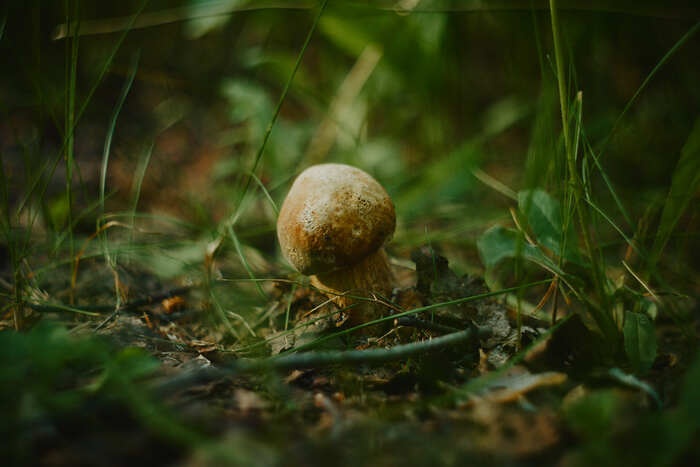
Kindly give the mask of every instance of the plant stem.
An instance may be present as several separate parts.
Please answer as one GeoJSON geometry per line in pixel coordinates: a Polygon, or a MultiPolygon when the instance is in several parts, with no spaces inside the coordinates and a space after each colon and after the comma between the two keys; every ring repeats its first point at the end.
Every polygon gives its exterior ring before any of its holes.
{"type": "MultiPolygon", "coordinates": [[[[72,217],[73,195],[72,187],[73,169],[75,164],[74,147],[74,134],[73,130],[75,119],[76,84],[78,49],[78,39],[77,30],[79,26],[79,0],[66,0],[65,5],[67,23],[74,25],[76,34],[72,37],[71,41],[66,41],[66,95],[65,112],[66,150],[65,154],[66,176],[67,226],[70,259],[73,260],[74,254],[74,244],[72,224],[72,217]]],[[[70,293],[70,304],[74,302],[73,289],[70,293]]]]}
{"type": "Polygon", "coordinates": [[[607,296],[605,290],[603,274],[601,267],[594,252],[590,232],[588,228],[587,213],[582,204],[583,195],[582,184],[577,171],[575,153],[570,133],[569,122],[568,95],[565,77],[565,70],[562,52],[562,42],[556,0],[550,0],[551,19],[555,56],[562,122],[562,126],[569,177],[569,182],[572,187],[574,195],[574,206],[583,237],[584,243],[591,262],[593,273],[593,278],[601,304],[601,310],[592,313],[600,329],[608,338],[616,339],[618,333],[613,321],[607,312],[607,296]]]}
{"type": "Polygon", "coordinates": [[[290,76],[286,83],[277,105],[265,131],[262,142],[257,151],[252,168],[238,197],[233,214],[229,222],[230,223],[235,219],[237,211],[241,209],[246,195],[263,155],[265,149],[273,128],[280,113],[283,104],[291,87],[292,83],[310,42],[314,32],[329,0],[324,0],[321,4],[318,12],[306,37],[303,45],[295,63],[290,76]]]}
{"type": "Polygon", "coordinates": [[[340,363],[347,364],[351,363],[358,364],[381,363],[389,361],[402,359],[410,356],[431,351],[464,342],[477,335],[485,335],[490,332],[485,329],[478,329],[476,334],[472,329],[468,329],[428,340],[395,346],[389,349],[376,349],[360,350],[313,352],[294,354],[289,354],[267,360],[240,361],[232,367],[241,371],[252,371],[267,367],[279,370],[286,370],[295,368],[314,367],[340,363]]]}

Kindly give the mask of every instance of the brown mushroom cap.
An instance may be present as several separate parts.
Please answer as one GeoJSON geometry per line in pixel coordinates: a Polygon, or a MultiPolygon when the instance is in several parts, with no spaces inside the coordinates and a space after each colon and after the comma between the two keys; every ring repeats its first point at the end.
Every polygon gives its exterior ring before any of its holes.
{"type": "Polygon", "coordinates": [[[384,188],[373,178],[362,170],[347,165],[330,163],[312,166],[301,173],[294,182],[280,210],[277,225],[277,233],[283,254],[292,265],[303,274],[318,274],[351,266],[380,249],[393,234],[395,227],[395,213],[393,203],[384,188]]]}

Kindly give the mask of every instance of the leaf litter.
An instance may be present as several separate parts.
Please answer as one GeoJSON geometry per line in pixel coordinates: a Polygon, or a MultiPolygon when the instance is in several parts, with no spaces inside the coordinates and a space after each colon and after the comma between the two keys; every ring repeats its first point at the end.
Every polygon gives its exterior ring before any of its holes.
{"type": "MultiPolygon", "coordinates": [[[[568,422],[558,414],[563,400],[584,400],[595,392],[588,387],[587,379],[571,373],[566,361],[590,357],[592,350],[580,349],[580,356],[571,345],[591,338],[584,325],[565,325],[560,333],[544,341],[544,347],[516,366],[507,365],[520,348],[539,338],[538,322],[521,325],[521,344],[512,312],[501,298],[493,297],[423,311],[409,320],[394,320],[371,336],[342,335],[309,352],[331,349],[390,349],[411,342],[432,340],[450,332],[476,327],[489,329],[491,333],[476,340],[383,364],[336,365],[290,370],[281,374],[268,371],[240,374],[223,371],[239,359],[266,358],[288,352],[343,329],[344,317],[324,296],[314,290],[281,282],[265,290],[272,299],[267,316],[238,347],[229,346],[225,329],[198,320],[201,303],[195,293],[182,293],[115,314],[97,333],[108,337],[115,349],[139,347],[161,363],[151,386],[181,422],[220,438],[182,458],[186,465],[216,465],[219,455],[244,461],[250,457],[277,465],[291,458],[295,464],[322,465],[334,440],[357,443],[357,449],[380,455],[370,438],[383,438],[382,458],[399,459],[404,445],[413,443],[413,437],[453,451],[455,459],[545,460],[558,458],[567,448],[565,441],[572,437],[568,422]],[[481,378],[486,378],[477,390],[465,393],[462,387],[481,378]],[[244,448],[234,455],[232,449],[243,444],[263,449],[255,455],[244,448]],[[312,462],[299,449],[320,453],[312,462]]],[[[427,247],[412,252],[416,276],[405,276],[391,298],[398,310],[413,309],[489,292],[481,278],[454,274],[446,259],[427,247]]],[[[624,404],[643,407],[651,397],[657,405],[660,397],[649,384],[617,370],[605,380],[616,384],[624,404]]],[[[130,276],[123,282],[162,288],[162,284],[130,276]]],[[[95,325],[73,327],[77,335],[90,336],[95,325]]]]}

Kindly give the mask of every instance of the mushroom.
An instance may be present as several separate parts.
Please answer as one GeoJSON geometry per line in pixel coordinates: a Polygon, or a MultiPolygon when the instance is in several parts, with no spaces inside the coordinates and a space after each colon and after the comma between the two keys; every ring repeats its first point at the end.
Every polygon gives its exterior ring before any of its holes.
{"type": "Polygon", "coordinates": [[[367,173],[357,168],[343,164],[329,163],[309,167],[296,178],[280,210],[277,225],[277,234],[283,255],[296,270],[311,277],[311,283],[327,295],[341,308],[356,304],[349,311],[348,324],[355,325],[381,316],[382,306],[374,302],[363,300],[359,302],[348,295],[370,298],[374,293],[389,295],[393,286],[393,277],[383,245],[392,237],[395,227],[395,213],[393,203],[384,188],[367,173]]]}

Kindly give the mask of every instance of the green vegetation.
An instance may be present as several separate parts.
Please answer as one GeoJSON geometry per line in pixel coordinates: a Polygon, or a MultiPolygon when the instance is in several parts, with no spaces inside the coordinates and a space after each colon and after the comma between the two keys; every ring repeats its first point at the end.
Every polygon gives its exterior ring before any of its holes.
{"type": "Polygon", "coordinates": [[[528,463],[675,465],[698,459],[700,409],[698,194],[700,190],[700,8],[689,1],[662,6],[647,2],[377,0],[268,1],[212,0],[100,2],[11,2],[0,10],[0,49],[5,64],[0,86],[0,374],[2,451],[12,464],[122,464],[139,459],[161,464],[323,465],[327,460],[350,464],[394,465],[408,454],[419,464],[528,463]],[[382,183],[394,200],[399,225],[387,249],[398,281],[395,295],[370,299],[387,307],[385,317],[351,328],[342,325],[351,308],[337,310],[282,258],[274,235],[278,208],[295,176],[311,164],[340,162],[361,167],[382,183]]]}

